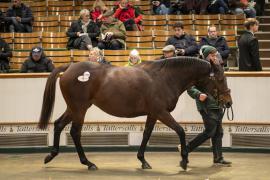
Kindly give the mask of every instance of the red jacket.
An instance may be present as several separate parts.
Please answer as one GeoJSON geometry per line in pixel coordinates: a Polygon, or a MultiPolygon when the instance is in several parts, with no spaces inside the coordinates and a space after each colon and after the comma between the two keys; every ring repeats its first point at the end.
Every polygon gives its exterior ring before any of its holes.
{"type": "Polygon", "coordinates": [[[91,12],[91,18],[92,18],[95,23],[97,19],[101,14],[101,11],[100,11],[95,10],[91,12]]]}
{"type": "Polygon", "coordinates": [[[134,19],[135,23],[138,24],[142,19],[142,15],[138,15],[136,18],[135,14],[135,10],[130,4],[129,6],[128,4],[127,9],[124,10],[120,8],[116,9],[115,14],[114,12],[114,17],[118,19],[123,22],[124,22],[130,19],[134,19]]]}

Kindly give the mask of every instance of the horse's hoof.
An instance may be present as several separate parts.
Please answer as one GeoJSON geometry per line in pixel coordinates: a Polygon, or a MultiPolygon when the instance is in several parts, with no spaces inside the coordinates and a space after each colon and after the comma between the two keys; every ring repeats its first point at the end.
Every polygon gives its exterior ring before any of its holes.
{"type": "Polygon", "coordinates": [[[186,171],[187,169],[187,164],[188,164],[187,160],[182,160],[180,163],[180,165],[183,169],[184,170],[186,171]]]}
{"type": "Polygon", "coordinates": [[[152,167],[147,163],[143,163],[142,165],[142,169],[152,169],[152,167]]]}
{"type": "Polygon", "coordinates": [[[44,160],[44,164],[46,164],[51,161],[54,157],[55,156],[49,155],[48,154],[44,160]]]}
{"type": "Polygon", "coordinates": [[[90,166],[88,166],[88,170],[94,171],[99,169],[98,168],[95,164],[94,164],[90,166]]]}

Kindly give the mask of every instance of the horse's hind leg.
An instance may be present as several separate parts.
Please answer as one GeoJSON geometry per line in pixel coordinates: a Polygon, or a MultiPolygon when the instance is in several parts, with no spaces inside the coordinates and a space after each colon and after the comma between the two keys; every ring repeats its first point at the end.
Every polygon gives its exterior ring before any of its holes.
{"type": "Polygon", "coordinates": [[[150,169],[152,168],[149,164],[145,159],[144,157],[144,153],[146,148],[147,143],[150,137],[155,124],[157,120],[153,118],[152,118],[149,116],[147,116],[146,124],[145,125],[145,129],[143,135],[143,139],[141,143],[141,145],[139,149],[137,154],[137,158],[141,161],[142,165],[142,168],[145,169],[150,169]]]}
{"type": "Polygon", "coordinates": [[[181,146],[181,151],[182,161],[180,162],[180,166],[185,170],[187,169],[188,157],[188,152],[186,146],[186,142],[184,129],[179,125],[171,115],[171,114],[167,112],[162,112],[158,117],[159,120],[166,125],[175,131],[178,135],[180,140],[181,146]]]}
{"type": "Polygon", "coordinates": [[[77,122],[73,121],[72,124],[72,126],[70,132],[71,135],[73,140],[76,147],[76,149],[80,159],[80,162],[85,165],[87,165],[89,170],[96,170],[98,169],[96,165],[89,161],[85,155],[84,151],[81,144],[81,133],[83,122],[77,122]]]}
{"type": "Polygon", "coordinates": [[[44,161],[45,164],[51,161],[54,157],[58,155],[59,151],[59,147],[60,135],[65,126],[69,123],[70,123],[71,119],[67,117],[67,113],[65,111],[54,123],[54,138],[53,147],[49,155],[47,156],[46,157],[44,161]]]}

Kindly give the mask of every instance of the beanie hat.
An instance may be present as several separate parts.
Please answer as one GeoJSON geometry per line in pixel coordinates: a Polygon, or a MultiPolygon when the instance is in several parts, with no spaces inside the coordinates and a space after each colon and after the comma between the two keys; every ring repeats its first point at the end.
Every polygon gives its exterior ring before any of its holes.
{"type": "Polygon", "coordinates": [[[200,50],[200,54],[204,59],[208,57],[208,55],[212,53],[217,52],[217,49],[215,47],[207,45],[203,45],[205,46],[202,46],[200,50]]]}

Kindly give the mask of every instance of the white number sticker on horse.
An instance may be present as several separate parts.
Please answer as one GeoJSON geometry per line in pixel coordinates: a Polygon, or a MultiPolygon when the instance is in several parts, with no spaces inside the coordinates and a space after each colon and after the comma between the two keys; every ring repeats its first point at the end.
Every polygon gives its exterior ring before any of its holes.
{"type": "Polygon", "coordinates": [[[78,79],[79,81],[84,82],[88,81],[90,76],[90,72],[87,71],[82,74],[84,75],[79,76],[78,79]]]}

